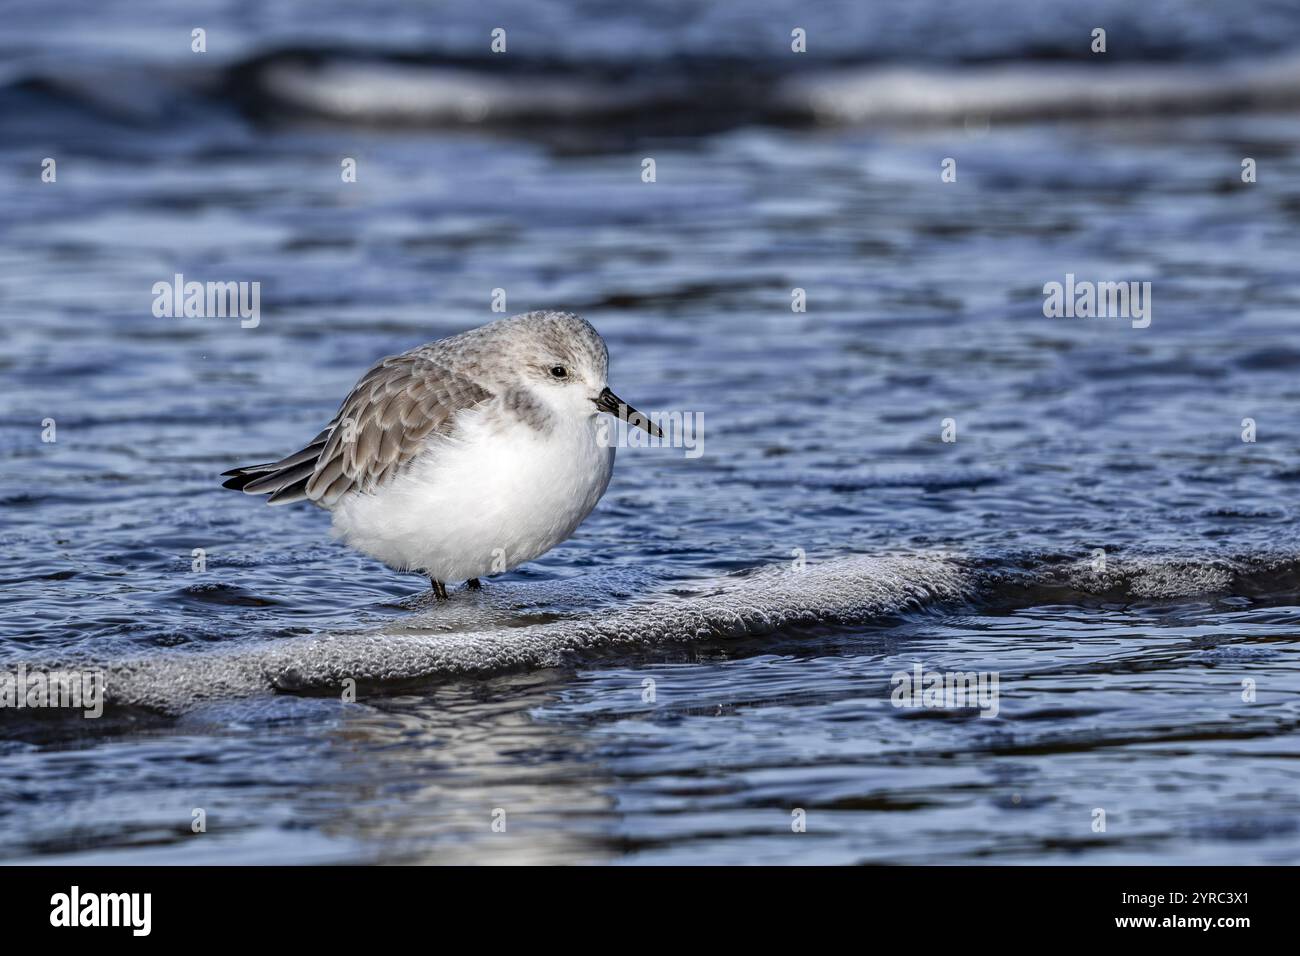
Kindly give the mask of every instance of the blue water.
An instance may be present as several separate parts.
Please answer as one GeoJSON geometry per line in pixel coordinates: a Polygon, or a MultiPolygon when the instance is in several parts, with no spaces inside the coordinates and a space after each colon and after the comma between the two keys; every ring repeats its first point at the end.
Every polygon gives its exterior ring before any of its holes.
{"type": "Polygon", "coordinates": [[[23,1],[0,44],[0,668],[82,666],[106,672],[111,705],[100,719],[0,709],[0,859],[29,862],[1300,863],[1300,548],[1294,530],[1300,357],[1300,117],[1277,93],[1225,113],[1214,104],[1070,115],[1070,100],[1022,109],[999,99],[957,121],[825,123],[774,108],[790,76],[887,62],[974,81],[989,60],[1055,73],[1083,61],[1094,14],[1113,26],[1114,67],[1217,69],[1230,54],[1266,65],[1300,47],[1296,11],[1261,4],[1247,17],[1176,3],[1160,18],[1115,2],[1085,14],[1036,2],[1024,18],[914,3],[793,13],[777,4],[689,4],[633,15],[614,5],[577,3],[552,16],[518,4],[424,14],[406,4],[266,13],[257,5],[74,7],[58,32],[23,1]],[[608,495],[572,540],[540,559],[437,607],[420,577],[395,573],[330,540],[327,514],[306,506],[275,508],[219,488],[224,469],[289,453],[314,435],[374,359],[489,321],[495,288],[506,289],[508,311],[572,309],[609,340],[614,390],[641,408],[702,415],[704,450],[621,449],[608,495]],[[489,122],[306,110],[279,85],[289,46],[312,49],[311,91],[321,63],[346,62],[368,109],[394,89],[390,52],[424,85],[444,59],[483,87],[489,122]],[[152,285],[179,272],[194,280],[261,281],[262,320],[154,318],[152,285]],[[1043,284],[1078,279],[1152,282],[1152,321],[1043,317],[1043,284]],[[998,674],[999,713],[891,706],[892,675],[924,668],[998,674]],[[510,72],[565,79],[583,92],[540,125],[512,117],[498,96],[486,32],[510,27],[510,72]],[[788,26],[803,19],[814,61],[787,64],[788,26]],[[649,93],[618,114],[601,97],[632,87],[649,93]],[[210,53],[189,53],[192,26],[206,25],[210,53]],[[357,183],[340,181],[342,158],[357,159],[357,183]],[[1242,158],[1257,160],[1258,182],[1241,183],[1242,158]],[[940,182],[943,158],[957,158],[957,182],[940,182]],[[45,156],[57,159],[57,182],[40,181],[45,156]]]}

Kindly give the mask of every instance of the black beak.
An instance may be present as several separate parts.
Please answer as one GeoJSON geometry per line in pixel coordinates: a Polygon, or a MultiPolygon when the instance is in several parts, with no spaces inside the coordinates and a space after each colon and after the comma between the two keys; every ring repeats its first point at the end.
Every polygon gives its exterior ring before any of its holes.
{"type": "Polygon", "coordinates": [[[602,411],[607,412],[633,425],[640,427],[653,436],[663,438],[662,430],[643,414],[617,397],[607,386],[594,401],[595,405],[602,411]]]}

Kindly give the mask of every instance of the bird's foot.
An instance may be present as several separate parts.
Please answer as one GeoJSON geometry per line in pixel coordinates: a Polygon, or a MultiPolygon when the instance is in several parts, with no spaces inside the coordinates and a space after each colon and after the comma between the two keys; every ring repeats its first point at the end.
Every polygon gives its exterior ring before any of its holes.
{"type": "Polygon", "coordinates": [[[468,580],[467,584],[468,590],[477,591],[481,589],[481,584],[478,578],[468,580]]]}
{"type": "Polygon", "coordinates": [[[430,582],[436,598],[439,602],[448,600],[448,594],[444,583],[431,578],[430,582]]]}

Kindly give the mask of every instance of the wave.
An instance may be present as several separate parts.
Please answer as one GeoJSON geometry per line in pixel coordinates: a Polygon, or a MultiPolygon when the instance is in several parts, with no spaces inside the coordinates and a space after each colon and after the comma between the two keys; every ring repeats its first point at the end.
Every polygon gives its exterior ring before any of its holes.
{"type": "MultiPolygon", "coordinates": [[[[98,670],[104,675],[107,703],[175,716],[207,702],[272,694],[337,695],[350,678],[359,687],[389,687],[461,677],[483,677],[635,654],[661,645],[755,637],[810,628],[883,624],[910,613],[965,607],[1027,607],[1050,603],[1180,600],[1227,594],[1291,599],[1300,592],[1300,554],[1198,557],[1113,557],[1104,564],[1040,555],[1013,561],[936,552],[901,556],[853,556],[808,563],[800,571],[789,565],[672,583],[624,570],[561,582],[496,582],[478,594],[459,592],[450,603],[419,610],[404,619],[375,630],[273,640],[240,641],[210,650],[169,649],[118,660],[25,658],[26,668],[98,670]],[[604,595],[605,606],[556,617],[553,608],[573,607],[593,591],[604,595]]],[[[12,670],[20,660],[11,657],[3,666],[12,670]]]]}
{"type": "Polygon", "coordinates": [[[264,53],[227,66],[188,73],[122,67],[88,69],[84,77],[64,64],[57,74],[8,76],[0,80],[0,100],[29,112],[41,103],[85,110],[106,121],[170,128],[178,115],[190,119],[204,102],[217,123],[234,108],[256,122],[323,122],[353,126],[437,128],[472,127],[545,131],[558,127],[634,132],[707,133],[750,123],[856,125],[1003,122],[1295,108],[1300,104],[1300,55],[1213,63],[1174,62],[1140,65],[1119,61],[1040,61],[952,66],[839,65],[815,71],[777,72],[770,63],[738,60],[576,65],[513,56],[509,59],[391,56],[337,49],[286,49],[264,53]]]}
{"type": "Polygon", "coordinates": [[[999,121],[1209,112],[1257,108],[1293,108],[1300,103],[1300,60],[1298,56],[1208,65],[1171,63],[1152,65],[1035,62],[955,67],[842,66],[819,72],[777,75],[750,64],[731,63],[716,72],[688,66],[671,72],[661,69],[617,75],[595,70],[586,73],[530,71],[527,64],[506,72],[479,67],[366,61],[300,56],[270,56],[237,71],[242,89],[265,110],[287,115],[386,125],[528,125],[667,118],[680,122],[729,125],[750,119],[784,123],[859,124],[939,123],[972,119],[999,121]]]}

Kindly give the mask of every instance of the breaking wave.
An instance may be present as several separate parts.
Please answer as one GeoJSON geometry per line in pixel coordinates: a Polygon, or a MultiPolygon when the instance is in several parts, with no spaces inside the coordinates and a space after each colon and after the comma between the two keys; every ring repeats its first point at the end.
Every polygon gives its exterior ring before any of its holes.
{"type": "Polygon", "coordinates": [[[81,75],[65,64],[57,73],[0,77],[0,103],[31,110],[33,98],[92,113],[104,120],[165,127],[179,116],[190,118],[205,104],[217,118],[233,108],[260,122],[310,121],[359,126],[454,127],[542,130],[555,126],[702,133],[752,123],[858,125],[997,122],[1293,108],[1300,104],[1300,57],[1288,55],[1215,63],[1172,62],[1149,64],[1030,60],[1000,64],[905,66],[845,64],[814,71],[779,72],[765,61],[678,61],[621,65],[556,63],[512,57],[508,66],[480,58],[389,56],[349,50],[284,49],[253,56],[227,66],[196,72],[100,67],[81,75]]]}
{"type": "Polygon", "coordinates": [[[1162,63],[1157,65],[1031,62],[953,67],[842,66],[823,71],[780,75],[753,64],[733,63],[718,72],[688,65],[627,72],[520,69],[503,71],[468,65],[409,63],[298,55],[273,55],[235,69],[230,76],[247,102],[281,115],[322,118],[335,121],[418,126],[493,125],[506,126],[639,120],[689,113],[692,123],[731,125],[744,121],[837,124],[888,124],[946,122],[975,118],[999,121],[1209,112],[1256,108],[1293,108],[1300,103],[1300,56],[1205,64],[1162,63]]]}
{"type": "Polygon", "coordinates": [[[788,565],[673,583],[654,582],[638,572],[621,571],[558,582],[498,582],[479,593],[457,592],[450,603],[419,609],[405,618],[375,630],[273,640],[241,641],[205,650],[169,649],[118,660],[25,658],[28,669],[92,668],[105,673],[108,703],[176,715],[205,702],[278,693],[337,694],[348,678],[365,687],[386,687],[458,677],[483,677],[633,654],[660,645],[754,637],[786,632],[793,638],[801,629],[883,623],[909,613],[964,607],[1027,607],[1048,603],[1176,601],[1223,595],[1289,598],[1300,592],[1300,554],[1197,557],[1112,558],[1105,564],[1040,556],[1013,562],[936,552],[907,556],[853,556],[809,563],[800,571],[788,565]],[[608,607],[557,616],[552,608],[570,606],[593,590],[604,594],[608,607]]]}

